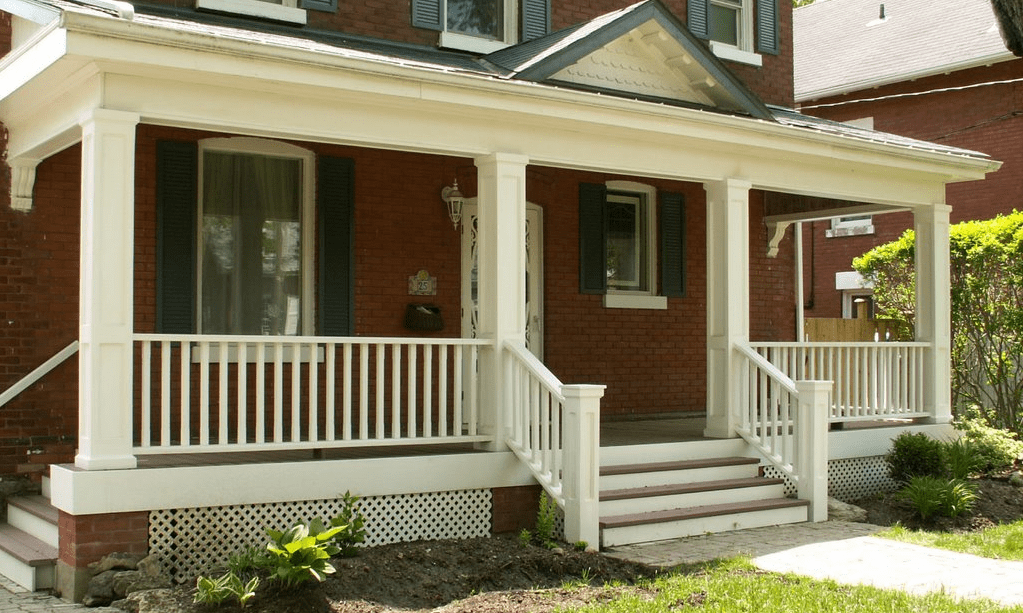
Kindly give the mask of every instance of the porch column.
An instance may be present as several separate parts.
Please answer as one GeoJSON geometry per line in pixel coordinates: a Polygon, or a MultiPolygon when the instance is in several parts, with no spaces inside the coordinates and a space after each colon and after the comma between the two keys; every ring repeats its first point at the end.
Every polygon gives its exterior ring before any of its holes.
{"type": "Polygon", "coordinates": [[[705,437],[728,438],[736,436],[735,429],[740,420],[740,410],[735,392],[734,344],[749,342],[749,263],[748,232],[750,182],[729,177],[723,181],[704,183],[707,199],[707,422],[705,437]]]}
{"type": "Polygon", "coordinates": [[[486,352],[481,356],[481,406],[480,425],[482,432],[494,435],[493,450],[504,449],[506,429],[504,372],[502,355],[504,344],[509,341],[525,342],[525,254],[526,168],[528,157],[513,154],[497,153],[475,159],[478,172],[478,228],[479,336],[495,341],[495,349],[492,355],[486,352]]]}
{"type": "Polygon", "coordinates": [[[916,241],[916,324],[915,337],[917,341],[930,343],[931,347],[925,352],[923,377],[924,385],[923,394],[924,408],[929,414],[928,423],[946,424],[952,421],[951,396],[950,279],[949,215],[952,207],[943,204],[937,204],[914,209],[914,222],[916,241]]]}
{"type": "Polygon", "coordinates": [[[133,264],[135,156],[135,130],[140,118],[137,114],[97,108],[82,124],[79,375],[79,449],[74,463],[81,469],[133,468],[137,464],[132,452],[133,345],[133,264]]]}

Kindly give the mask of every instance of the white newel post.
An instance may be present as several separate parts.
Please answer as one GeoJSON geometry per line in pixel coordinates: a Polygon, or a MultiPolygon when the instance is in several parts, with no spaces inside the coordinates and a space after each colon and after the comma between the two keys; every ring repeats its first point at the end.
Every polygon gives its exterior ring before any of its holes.
{"type": "Polygon", "coordinates": [[[79,447],[75,465],[83,469],[106,469],[133,468],[137,464],[132,452],[133,344],[133,295],[135,134],[140,115],[97,108],[90,117],[82,122],[80,290],[79,409],[79,447]]]}
{"type": "Polygon", "coordinates": [[[583,541],[593,547],[599,547],[599,434],[599,422],[600,402],[606,386],[602,385],[567,385],[562,389],[565,398],[563,432],[563,484],[565,499],[565,538],[568,543],[583,541]]]}
{"type": "Polygon", "coordinates": [[[728,438],[736,436],[735,429],[740,422],[741,416],[734,379],[737,375],[733,349],[734,344],[749,342],[749,250],[748,246],[749,192],[751,185],[748,181],[729,178],[722,181],[705,183],[707,198],[707,395],[707,426],[704,435],[715,438],[728,438]]]}
{"type": "Polygon", "coordinates": [[[812,522],[820,522],[828,520],[828,432],[830,397],[833,387],[833,381],[795,381],[798,397],[796,437],[796,472],[798,480],[797,495],[799,499],[810,500],[808,519],[812,522]]]}
{"type": "Polygon", "coordinates": [[[931,344],[924,357],[924,408],[929,414],[928,423],[946,424],[952,421],[951,390],[950,272],[949,218],[951,207],[943,204],[936,204],[928,207],[914,209],[914,221],[916,241],[916,340],[931,344]]]}
{"type": "Polygon", "coordinates": [[[504,449],[509,416],[505,409],[504,360],[504,343],[508,341],[525,341],[526,325],[525,306],[525,283],[526,249],[525,245],[526,179],[527,158],[521,155],[497,153],[475,159],[478,172],[478,223],[479,337],[494,340],[494,352],[485,352],[480,356],[481,400],[480,428],[482,432],[494,434],[494,449],[504,449]]]}

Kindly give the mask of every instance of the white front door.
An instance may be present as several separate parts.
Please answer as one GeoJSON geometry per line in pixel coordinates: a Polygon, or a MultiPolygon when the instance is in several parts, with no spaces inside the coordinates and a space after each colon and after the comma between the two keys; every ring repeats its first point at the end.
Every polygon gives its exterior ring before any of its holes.
{"type": "MultiPolygon", "coordinates": [[[[526,248],[526,286],[525,290],[526,346],[538,359],[543,360],[543,317],[542,302],[543,298],[542,263],[542,210],[539,206],[527,203],[525,236],[526,248]]],[[[471,200],[463,206],[462,223],[462,337],[467,338],[477,338],[479,324],[477,272],[478,268],[477,231],[477,205],[471,200]]]]}

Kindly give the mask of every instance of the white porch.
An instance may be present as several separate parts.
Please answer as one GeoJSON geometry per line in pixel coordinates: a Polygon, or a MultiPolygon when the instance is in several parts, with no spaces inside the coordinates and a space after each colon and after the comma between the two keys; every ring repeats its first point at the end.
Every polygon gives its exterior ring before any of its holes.
{"type": "MultiPolygon", "coordinates": [[[[52,501],[61,511],[74,516],[332,498],[347,490],[366,496],[508,487],[540,482],[564,510],[566,539],[599,544],[601,456],[600,415],[601,381],[563,382],[524,348],[526,166],[588,171],[701,184],[706,192],[706,312],[707,412],[702,435],[719,441],[693,443],[696,455],[719,445],[740,456],[757,454],[794,484],[813,521],[824,518],[830,438],[858,436],[859,431],[828,434],[829,422],[917,418],[938,426],[949,423],[948,208],[943,202],[945,183],[981,179],[998,165],[980,156],[828,132],[752,102],[745,116],[739,88],[707,101],[712,112],[423,64],[412,65],[323,45],[313,49],[184,30],[173,19],[65,11],[59,21],[42,19],[36,35],[0,63],[0,117],[7,126],[16,205],[31,212],[35,167],[72,144],[81,144],[81,238],[78,454],[73,465],[52,466],[52,501]],[[140,126],[159,126],[263,138],[471,158],[478,179],[479,340],[309,336],[269,337],[151,334],[136,327],[136,137],[140,126]],[[917,342],[844,347],[750,342],[750,236],[750,195],[759,190],[822,196],[914,211],[917,231],[917,342]],[[332,455],[377,448],[391,450],[387,457],[334,459],[332,455]],[[292,460],[300,454],[324,456],[313,463],[292,460]],[[406,455],[406,450],[434,448],[439,453],[406,455]]],[[[634,25],[654,35],[620,37],[630,44],[699,53],[651,19],[634,25]]],[[[671,74],[672,79],[707,79],[707,74],[671,74]]],[[[788,221],[821,213],[796,211],[788,221]]]]}

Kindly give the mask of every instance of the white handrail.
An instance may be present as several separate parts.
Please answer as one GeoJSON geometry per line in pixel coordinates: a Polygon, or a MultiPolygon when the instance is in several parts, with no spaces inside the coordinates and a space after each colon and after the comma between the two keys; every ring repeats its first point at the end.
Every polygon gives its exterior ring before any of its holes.
{"type": "Polygon", "coordinates": [[[79,347],[79,340],[74,340],[66,347],[17,382],[11,387],[0,394],[0,407],[2,407],[77,352],[79,347]]]}
{"type": "Polygon", "coordinates": [[[737,393],[739,406],[745,407],[742,422],[736,429],[737,433],[759,452],[780,471],[794,481],[798,483],[798,475],[795,469],[796,453],[795,422],[799,393],[794,381],[745,344],[736,344],[734,349],[746,359],[738,362],[737,393]]]}

